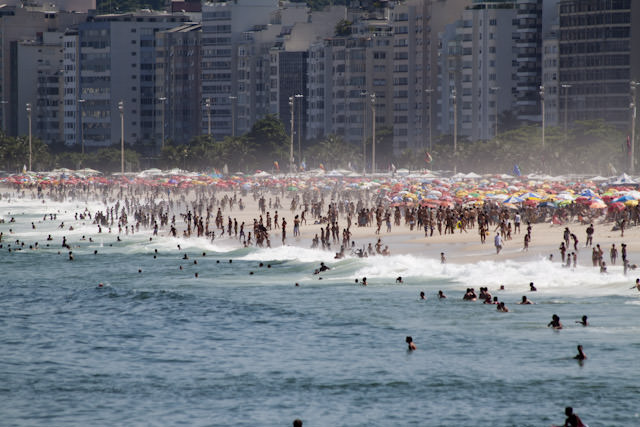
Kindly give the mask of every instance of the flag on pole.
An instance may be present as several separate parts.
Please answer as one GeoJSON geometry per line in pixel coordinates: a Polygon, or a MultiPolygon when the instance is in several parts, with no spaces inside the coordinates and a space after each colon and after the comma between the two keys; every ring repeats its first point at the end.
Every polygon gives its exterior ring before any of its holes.
{"type": "Polygon", "coordinates": [[[425,155],[425,162],[427,163],[431,163],[432,161],[432,157],[429,152],[426,152],[425,155]]]}
{"type": "Polygon", "coordinates": [[[325,168],[323,164],[320,164],[319,167],[320,169],[324,170],[325,168]]]}
{"type": "Polygon", "coordinates": [[[280,171],[280,169],[278,161],[274,161],[274,166],[276,171],[280,171]]]}
{"type": "Polygon", "coordinates": [[[513,168],[513,172],[517,177],[521,176],[521,171],[518,165],[516,163],[513,168]]]}
{"type": "Polygon", "coordinates": [[[303,160],[301,164],[301,167],[303,171],[306,170],[306,162],[303,160]]]}
{"type": "Polygon", "coordinates": [[[627,146],[627,154],[630,155],[631,153],[631,140],[629,134],[627,137],[626,148],[627,146]]]}

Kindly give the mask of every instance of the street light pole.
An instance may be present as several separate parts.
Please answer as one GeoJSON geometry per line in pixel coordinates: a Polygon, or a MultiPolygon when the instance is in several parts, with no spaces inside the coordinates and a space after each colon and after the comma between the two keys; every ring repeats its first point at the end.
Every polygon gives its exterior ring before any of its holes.
{"type": "Polygon", "coordinates": [[[80,138],[81,146],[81,154],[83,154],[84,156],[85,151],[84,147],[83,128],[83,106],[86,101],[85,99],[78,99],[77,102],[79,105],[78,111],[79,121],[80,138]]]}
{"type": "Polygon", "coordinates": [[[290,165],[290,172],[293,173],[294,163],[294,114],[295,106],[294,102],[295,98],[291,95],[289,98],[289,103],[291,116],[290,123],[290,159],[289,157],[290,165]]]}
{"type": "Polygon", "coordinates": [[[161,97],[157,100],[161,101],[162,105],[161,114],[161,149],[165,148],[164,147],[165,139],[165,103],[167,99],[166,97],[161,97]]]}
{"type": "Polygon", "coordinates": [[[454,167],[454,173],[457,169],[456,159],[457,147],[457,97],[456,90],[457,89],[453,88],[451,93],[452,97],[453,107],[454,125],[453,134],[453,147],[454,167]]]}
{"type": "Polygon", "coordinates": [[[564,90],[564,139],[565,145],[567,144],[568,136],[568,92],[570,87],[571,89],[572,85],[570,84],[562,84],[561,86],[564,90]]]}
{"type": "Polygon", "coordinates": [[[542,148],[544,151],[545,145],[545,100],[544,96],[545,94],[545,90],[544,86],[540,86],[540,90],[539,93],[541,98],[541,102],[542,124],[542,148]]]}
{"type": "Polygon", "coordinates": [[[629,170],[632,175],[635,170],[635,159],[634,161],[635,153],[635,132],[637,113],[637,88],[640,84],[635,81],[631,81],[632,101],[631,105],[632,111],[632,119],[631,134],[630,149],[629,170]]]}
{"type": "Polygon", "coordinates": [[[120,114],[121,130],[121,173],[123,177],[124,175],[124,103],[122,100],[118,102],[118,109],[120,114]]]}
{"type": "MultiPolygon", "coordinates": [[[[424,89],[427,94],[428,98],[428,111],[426,115],[425,113],[425,118],[428,118],[428,135],[429,143],[428,147],[430,153],[432,150],[432,98],[433,88],[424,89]]],[[[424,146],[423,149],[422,151],[424,151],[424,146]]]]}
{"type": "Polygon", "coordinates": [[[369,95],[371,100],[372,120],[372,171],[371,169],[372,176],[376,171],[375,149],[376,139],[376,107],[375,103],[376,101],[376,97],[375,92],[369,95]]]}
{"type": "Polygon", "coordinates": [[[32,169],[32,107],[30,103],[26,103],[26,110],[28,114],[28,131],[29,153],[29,171],[33,170],[32,169]]]}
{"type": "Polygon", "coordinates": [[[236,123],[235,125],[236,104],[237,96],[229,96],[228,99],[231,100],[232,106],[232,137],[235,137],[236,123]]]}
{"type": "Polygon", "coordinates": [[[208,136],[211,136],[211,105],[210,98],[206,98],[205,103],[205,107],[207,112],[208,122],[208,136]]]}
{"type": "MultiPolygon", "coordinates": [[[[298,162],[300,162],[302,158],[301,155],[301,126],[302,122],[301,118],[302,112],[302,106],[299,102],[298,111],[298,162]]],[[[297,94],[296,93],[295,98],[298,98],[302,103],[303,101],[304,95],[302,94],[297,94]]]]}

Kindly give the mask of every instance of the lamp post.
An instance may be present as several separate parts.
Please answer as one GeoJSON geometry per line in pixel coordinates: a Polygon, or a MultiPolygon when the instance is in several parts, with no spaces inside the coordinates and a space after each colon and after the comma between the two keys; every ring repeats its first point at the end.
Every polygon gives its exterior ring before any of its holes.
{"type": "Polygon", "coordinates": [[[456,90],[454,87],[451,92],[452,101],[453,109],[454,122],[453,133],[454,140],[453,141],[453,153],[455,157],[457,150],[457,95],[456,90]]]}
{"type": "Polygon", "coordinates": [[[124,103],[122,100],[118,102],[118,109],[120,114],[121,134],[121,173],[124,177],[124,103]]]}
{"type": "MultiPolygon", "coordinates": [[[[362,135],[363,155],[363,175],[366,175],[366,101],[363,101],[362,117],[363,121],[362,130],[362,135]]],[[[360,94],[362,97],[366,97],[367,93],[367,90],[361,90],[360,94]]]]}
{"type": "Polygon", "coordinates": [[[541,102],[541,106],[542,122],[541,120],[542,128],[542,148],[544,151],[545,145],[545,100],[544,96],[545,94],[545,90],[544,86],[540,86],[539,91],[541,102]]]}
{"type": "Polygon", "coordinates": [[[28,116],[28,132],[29,154],[29,171],[33,170],[32,169],[32,108],[31,103],[26,103],[26,109],[28,116]]]}
{"type": "Polygon", "coordinates": [[[571,89],[572,85],[570,84],[562,84],[561,86],[564,90],[564,139],[565,145],[566,145],[568,138],[568,92],[570,87],[571,89]]]}
{"type": "Polygon", "coordinates": [[[290,114],[291,114],[290,125],[290,156],[289,160],[290,164],[290,172],[293,173],[294,163],[294,114],[295,106],[294,102],[295,98],[291,95],[289,98],[290,114]]]}
{"type": "MultiPolygon", "coordinates": [[[[301,125],[302,121],[301,118],[302,110],[302,106],[299,102],[298,115],[298,161],[300,162],[302,158],[301,155],[301,125]]],[[[301,94],[297,94],[296,93],[295,98],[299,99],[301,102],[305,95],[301,94]]]]}
{"type": "Polygon", "coordinates": [[[211,136],[211,105],[210,98],[206,98],[205,103],[205,107],[207,112],[208,122],[208,133],[207,131],[208,136],[211,136]]]}
{"type": "Polygon", "coordinates": [[[631,133],[630,150],[629,169],[631,174],[633,174],[635,170],[634,151],[635,153],[635,132],[637,113],[637,88],[640,84],[640,83],[635,81],[631,81],[632,102],[630,106],[632,110],[632,120],[631,133]]]}
{"type": "Polygon", "coordinates": [[[498,117],[499,113],[498,98],[498,92],[500,89],[500,87],[495,86],[490,88],[493,92],[495,96],[495,118],[494,137],[497,141],[498,133],[498,117]]]}
{"type": "Polygon", "coordinates": [[[236,123],[235,125],[236,104],[237,96],[230,96],[227,98],[231,101],[232,105],[232,137],[236,137],[235,136],[236,123]]]}
{"type": "Polygon", "coordinates": [[[375,103],[376,101],[376,97],[375,93],[371,93],[370,96],[372,115],[372,166],[371,170],[372,176],[376,171],[375,151],[376,137],[376,107],[375,103]]]}
{"type": "MultiPolygon", "coordinates": [[[[431,118],[432,108],[432,97],[433,89],[429,88],[424,90],[428,97],[428,111],[426,115],[425,113],[425,118],[428,118],[428,135],[429,143],[428,147],[430,153],[432,150],[432,122],[431,118]]],[[[423,149],[422,151],[424,151],[424,146],[423,149]]]]}
{"type": "Polygon", "coordinates": [[[80,134],[81,150],[81,154],[83,154],[84,156],[85,151],[84,147],[83,128],[83,115],[82,117],[83,110],[83,106],[86,101],[85,99],[79,99],[77,100],[78,106],[79,128],[80,134]]]}
{"type": "Polygon", "coordinates": [[[165,148],[164,147],[165,137],[165,103],[167,99],[166,97],[161,97],[157,99],[162,103],[161,106],[161,149],[165,148]]]}

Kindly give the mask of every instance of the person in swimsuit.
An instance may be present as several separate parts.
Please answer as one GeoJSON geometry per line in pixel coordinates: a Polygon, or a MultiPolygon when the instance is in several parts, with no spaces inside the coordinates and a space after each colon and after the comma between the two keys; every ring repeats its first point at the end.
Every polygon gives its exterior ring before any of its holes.
{"type": "Polygon", "coordinates": [[[553,321],[549,322],[548,327],[552,327],[552,328],[557,330],[562,329],[562,325],[559,318],[560,317],[555,314],[552,315],[552,320],[553,321]]]}
{"type": "Polygon", "coordinates": [[[567,417],[563,426],[564,427],[587,427],[581,420],[579,416],[573,412],[573,408],[571,407],[566,407],[565,410],[565,414],[567,417]]]}
{"type": "Polygon", "coordinates": [[[416,350],[417,348],[415,344],[414,345],[413,340],[411,336],[407,336],[405,341],[408,345],[408,350],[411,351],[416,350]]]}

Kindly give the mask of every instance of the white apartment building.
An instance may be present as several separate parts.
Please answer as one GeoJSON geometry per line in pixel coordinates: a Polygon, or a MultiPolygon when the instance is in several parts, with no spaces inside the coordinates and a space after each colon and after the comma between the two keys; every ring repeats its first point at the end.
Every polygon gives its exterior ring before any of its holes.
{"type": "Polygon", "coordinates": [[[514,20],[517,11],[503,3],[486,2],[488,3],[478,3],[463,12],[463,18],[456,32],[461,38],[461,54],[462,74],[456,100],[460,105],[460,134],[472,140],[487,140],[495,137],[497,118],[502,111],[511,109],[513,104],[513,94],[517,85],[516,76],[517,68],[513,61],[512,53],[514,44],[511,36],[515,30],[514,20]]]}
{"type": "Polygon", "coordinates": [[[338,35],[313,43],[309,50],[308,75],[309,110],[308,135],[313,138],[332,133],[340,135],[349,141],[356,142],[371,136],[371,94],[376,95],[376,127],[393,127],[393,149],[397,154],[406,149],[424,148],[426,133],[428,95],[425,91],[430,85],[428,61],[429,56],[428,45],[429,32],[428,23],[430,2],[422,0],[409,0],[402,3],[392,5],[373,18],[350,11],[353,22],[350,35],[338,35]]]}
{"type": "Polygon", "coordinates": [[[211,116],[212,135],[217,139],[233,134],[232,127],[234,119],[234,104],[239,105],[249,100],[238,100],[238,81],[237,77],[239,45],[242,41],[243,35],[259,26],[267,26],[271,21],[273,12],[278,10],[278,0],[235,0],[225,2],[207,3],[203,4],[202,13],[202,62],[201,66],[202,78],[201,104],[203,109],[202,119],[202,134],[206,134],[208,130],[208,121],[211,116]],[[208,105],[210,110],[206,111],[208,105]]]}

